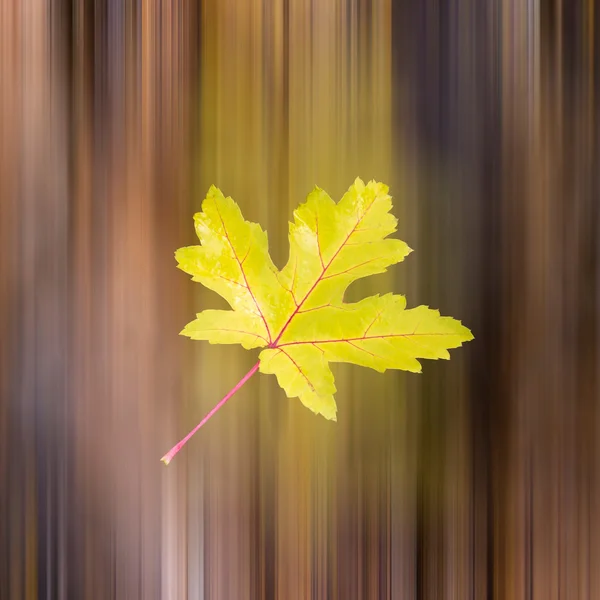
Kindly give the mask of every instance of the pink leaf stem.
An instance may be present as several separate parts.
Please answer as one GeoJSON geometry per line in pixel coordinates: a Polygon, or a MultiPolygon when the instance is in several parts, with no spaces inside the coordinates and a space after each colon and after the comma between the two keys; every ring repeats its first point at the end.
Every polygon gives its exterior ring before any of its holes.
{"type": "Polygon", "coordinates": [[[161,461],[168,465],[175,456],[183,447],[192,436],[218,411],[259,369],[260,362],[259,360],[244,376],[224,397],[218,404],[214,406],[212,410],[179,442],[166,454],[162,457],[161,461]]]}

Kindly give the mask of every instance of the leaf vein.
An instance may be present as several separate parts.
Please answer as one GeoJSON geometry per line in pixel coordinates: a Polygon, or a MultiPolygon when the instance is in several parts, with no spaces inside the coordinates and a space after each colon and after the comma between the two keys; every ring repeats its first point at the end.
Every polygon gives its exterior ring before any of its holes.
{"type": "MultiPolygon", "coordinates": [[[[215,207],[223,228],[224,233],[236,261],[237,261],[246,284],[245,286],[249,293],[265,326],[270,343],[272,339],[271,333],[265,317],[250,287],[242,262],[239,258],[231,240],[219,209],[217,202],[215,200],[215,207]]],[[[245,259],[247,257],[247,253],[245,259]]]]}
{"type": "Polygon", "coordinates": [[[261,339],[267,343],[269,343],[268,339],[261,335],[256,333],[243,330],[224,328],[202,328],[201,332],[202,331],[211,331],[228,332],[239,333],[254,336],[261,339]]]}
{"type": "Polygon", "coordinates": [[[354,341],[361,341],[375,339],[382,339],[398,337],[403,337],[413,341],[412,338],[419,336],[427,337],[450,336],[456,336],[456,333],[408,333],[404,334],[388,334],[369,336],[364,336],[352,338],[327,339],[323,340],[307,340],[288,342],[279,345],[277,348],[293,345],[310,344],[337,343],[348,343],[354,341]]]}
{"type": "Polygon", "coordinates": [[[322,279],[328,279],[341,275],[345,274],[365,265],[376,261],[381,259],[381,257],[376,257],[374,258],[359,264],[355,265],[354,265],[343,271],[322,277],[322,279]]]}
{"type": "Polygon", "coordinates": [[[350,341],[349,344],[358,349],[374,357],[385,361],[385,358],[372,352],[371,352],[364,348],[350,341]]]}
{"type": "Polygon", "coordinates": [[[322,251],[321,251],[319,235],[318,228],[318,216],[319,215],[315,214],[315,231],[317,246],[318,254],[321,265],[321,266],[324,270],[325,267],[323,259],[322,251]]]}
{"type": "Polygon", "coordinates": [[[281,346],[277,348],[291,361],[302,376],[303,376],[314,393],[317,393],[313,384],[298,364],[285,350],[281,350],[281,346]]]}
{"type": "Polygon", "coordinates": [[[360,217],[350,233],[347,236],[325,267],[320,275],[315,281],[300,303],[298,304],[296,308],[287,320],[280,331],[274,342],[272,342],[272,347],[276,347],[279,341],[292,320],[299,311],[301,307],[317,286],[324,278],[325,273],[342,250],[349,239],[365,217],[373,205],[373,202],[360,217]]]}

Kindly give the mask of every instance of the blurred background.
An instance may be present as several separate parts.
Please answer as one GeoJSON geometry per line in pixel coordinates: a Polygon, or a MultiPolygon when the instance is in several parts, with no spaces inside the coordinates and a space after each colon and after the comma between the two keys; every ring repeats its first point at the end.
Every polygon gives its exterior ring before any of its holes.
{"type": "Polygon", "coordinates": [[[556,600],[600,599],[600,384],[600,254],[599,159],[600,3],[585,0],[0,0],[0,599],[345,600],[513,599],[556,600]],[[199,309],[220,307],[220,299],[175,268],[174,250],[195,241],[192,218],[212,182],[238,201],[246,217],[266,227],[276,265],[287,261],[287,225],[293,210],[316,183],[338,199],[357,176],[390,184],[401,238],[416,250],[404,263],[352,286],[349,298],[390,291],[407,294],[409,307],[424,303],[470,326],[476,338],[446,361],[425,361],[422,375],[336,365],[338,423],[327,422],[286,397],[272,376],[257,375],[201,430],[166,469],[159,459],[231,388],[256,360],[255,352],[191,341],[177,334],[199,309]]]}

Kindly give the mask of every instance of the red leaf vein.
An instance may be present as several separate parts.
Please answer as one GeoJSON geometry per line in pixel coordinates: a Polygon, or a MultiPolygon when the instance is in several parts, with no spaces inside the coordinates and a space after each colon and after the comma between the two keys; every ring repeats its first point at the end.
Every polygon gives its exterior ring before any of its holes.
{"type": "Polygon", "coordinates": [[[297,314],[304,303],[309,297],[316,287],[324,278],[327,270],[342,250],[351,236],[355,231],[363,220],[374,203],[372,203],[358,220],[352,230],[347,236],[340,246],[333,255],[329,262],[324,267],[322,272],[313,284],[302,300],[287,320],[276,338],[272,343],[271,347],[278,347],[276,346],[292,320],[297,314]]]}
{"type": "Polygon", "coordinates": [[[233,255],[239,266],[245,282],[245,286],[251,297],[265,326],[270,343],[272,339],[270,329],[253,292],[250,287],[242,262],[239,258],[231,240],[218,206],[217,202],[215,202],[215,207],[223,228],[224,233],[232,251],[233,255]]]}

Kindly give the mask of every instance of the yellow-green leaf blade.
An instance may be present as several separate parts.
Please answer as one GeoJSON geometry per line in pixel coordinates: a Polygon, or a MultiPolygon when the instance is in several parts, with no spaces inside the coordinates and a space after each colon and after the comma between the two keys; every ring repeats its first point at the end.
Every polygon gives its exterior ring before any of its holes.
{"type": "Polygon", "coordinates": [[[450,357],[448,350],[459,347],[465,342],[473,339],[471,332],[458,321],[449,317],[441,317],[438,311],[422,306],[407,310],[404,297],[389,294],[384,296],[373,296],[354,304],[330,305],[297,315],[286,331],[280,342],[281,347],[286,350],[294,346],[306,344],[319,347],[327,361],[352,363],[383,371],[389,368],[420,372],[422,367],[417,359],[446,359],[450,357]]]}
{"type": "Polygon", "coordinates": [[[207,310],[198,314],[196,319],[186,325],[181,334],[195,340],[203,340],[208,341],[212,344],[240,344],[246,349],[268,346],[269,341],[266,337],[265,329],[261,319],[254,315],[233,311],[207,310]]]}
{"type": "Polygon", "coordinates": [[[298,397],[306,407],[330,420],[336,420],[336,406],[333,396],[336,390],[333,375],[324,357],[323,352],[309,344],[263,350],[260,355],[260,373],[276,375],[279,384],[285,391],[289,398],[298,397]]]}
{"type": "Polygon", "coordinates": [[[292,311],[294,306],[289,293],[284,290],[277,279],[277,270],[269,256],[267,235],[257,224],[245,220],[238,205],[214,186],[209,191],[203,203],[201,212],[194,215],[195,227],[201,245],[182,248],[175,253],[179,268],[191,275],[193,279],[221,295],[235,311],[259,317],[263,323],[265,336],[271,341],[273,331],[279,329],[286,316],[292,311]]]}
{"type": "Polygon", "coordinates": [[[392,206],[387,186],[373,181],[365,184],[358,178],[337,205],[321,188],[315,188],[294,214],[295,219],[290,228],[290,260],[280,274],[280,280],[285,287],[292,290],[297,304],[304,310],[327,302],[341,302],[346,288],[357,279],[386,271],[387,267],[403,260],[411,251],[407,244],[397,239],[384,239],[396,230],[397,219],[389,212],[392,206]]]}
{"type": "Polygon", "coordinates": [[[215,343],[239,343],[247,349],[268,346],[260,354],[259,366],[262,373],[274,374],[289,397],[298,397],[305,406],[329,419],[335,419],[334,383],[329,362],[349,362],[382,371],[392,368],[417,372],[421,370],[420,359],[447,359],[450,350],[471,339],[472,335],[461,323],[424,306],[407,310],[403,296],[374,296],[354,304],[344,304],[343,297],[348,286],[357,279],[383,272],[391,265],[402,261],[412,251],[405,242],[387,237],[396,230],[397,220],[391,213],[392,202],[386,185],[373,181],[366,184],[358,178],[337,204],[321,188],[315,188],[294,213],[294,222],[290,227],[290,259],[280,273],[269,257],[267,235],[257,224],[245,221],[237,204],[212,186],[195,221],[196,229],[201,245],[179,249],[176,255],[180,268],[227,300],[234,311],[203,311],[181,334],[215,343]]]}

